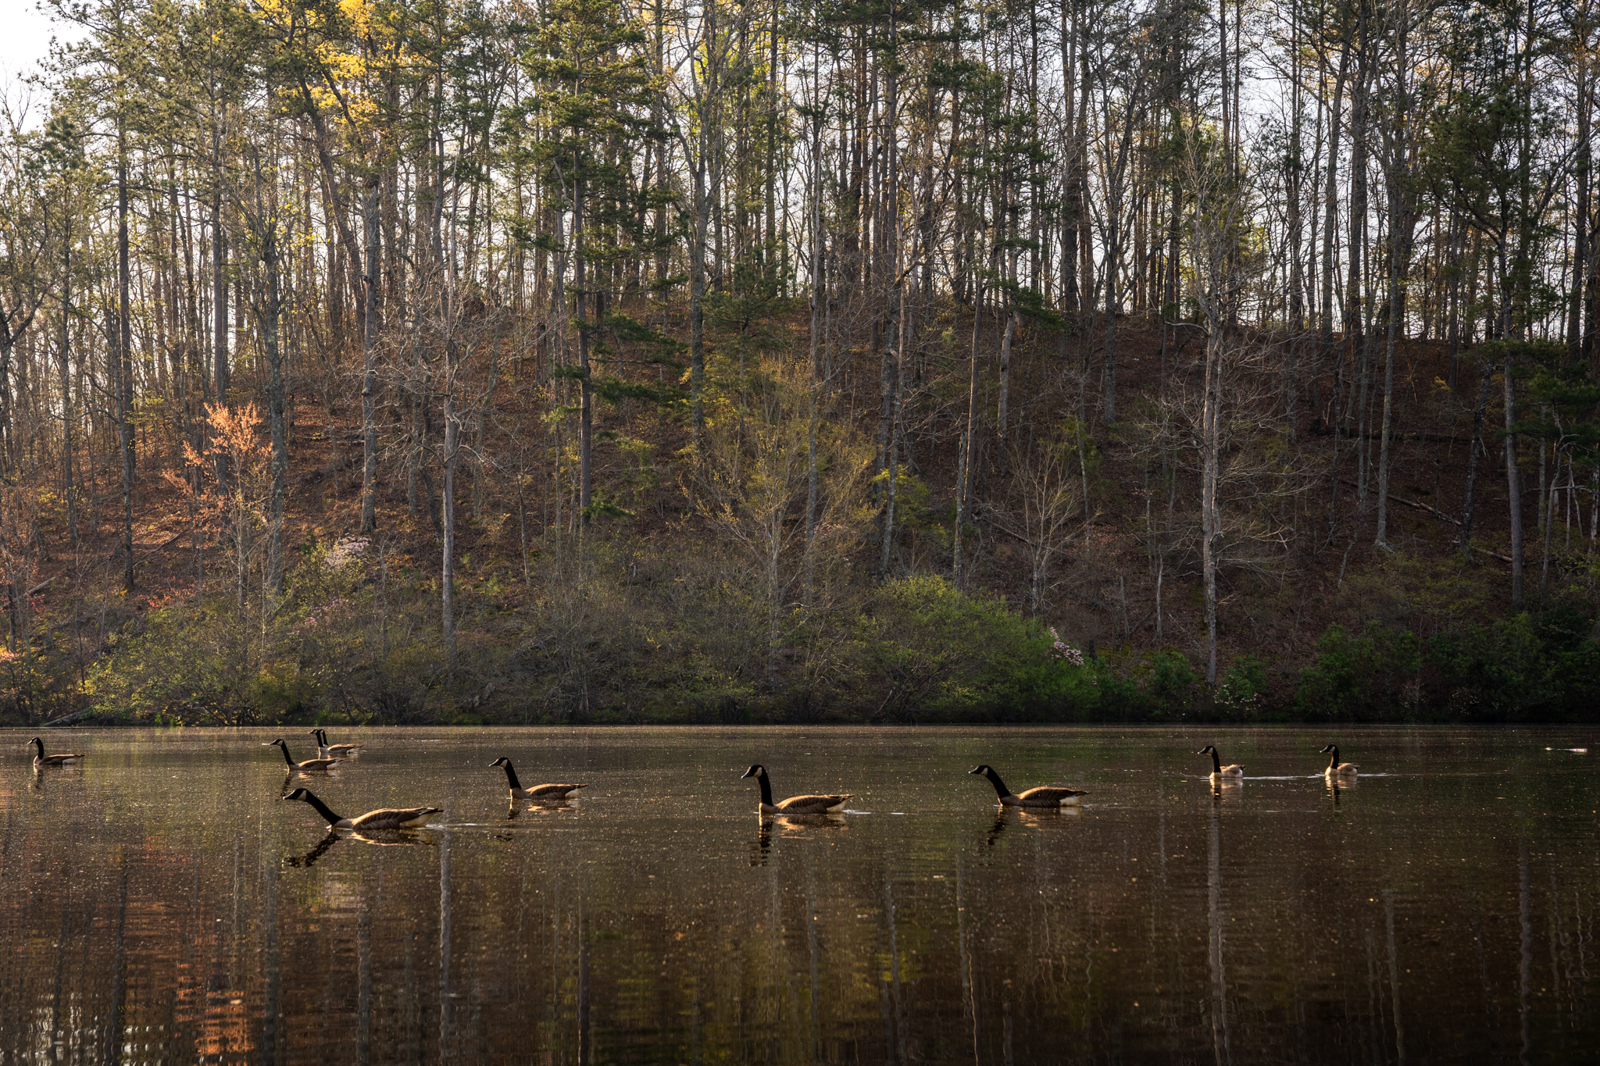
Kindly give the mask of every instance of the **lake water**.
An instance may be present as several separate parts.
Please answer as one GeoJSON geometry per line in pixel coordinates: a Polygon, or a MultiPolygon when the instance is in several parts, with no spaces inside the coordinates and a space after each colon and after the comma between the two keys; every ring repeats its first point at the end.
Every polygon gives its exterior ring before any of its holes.
{"type": "Polygon", "coordinates": [[[333,741],[365,741],[369,751],[334,773],[297,778],[341,814],[425,804],[444,808],[433,828],[371,840],[329,835],[309,805],[282,801],[287,767],[266,741],[282,734],[298,759],[315,754],[302,730],[95,730],[45,734],[50,747],[86,752],[84,764],[35,772],[23,747],[32,731],[0,730],[0,936],[0,1063],[227,1062],[853,1063],[858,1062],[1571,1062],[1600,1060],[1600,755],[1593,731],[1401,729],[667,729],[334,730],[333,741]],[[752,761],[768,765],[776,794],[853,791],[844,816],[795,822],[758,818],[756,783],[738,777],[752,761]],[[964,771],[991,762],[1014,789],[1054,782],[1091,791],[1078,811],[998,814],[989,784],[964,771]],[[523,782],[589,781],[570,808],[509,812],[498,755],[513,759],[523,782]],[[1364,771],[1355,787],[1329,791],[1316,750],[1333,738],[1364,771]],[[1246,781],[1214,792],[1197,748],[1213,741],[1246,781]]]}

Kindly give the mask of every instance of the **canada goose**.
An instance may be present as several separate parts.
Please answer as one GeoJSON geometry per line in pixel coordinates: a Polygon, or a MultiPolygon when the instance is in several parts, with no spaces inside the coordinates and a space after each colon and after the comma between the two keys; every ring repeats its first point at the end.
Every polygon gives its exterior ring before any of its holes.
{"type": "Polygon", "coordinates": [[[304,773],[327,770],[339,765],[339,760],[331,758],[322,758],[312,759],[301,762],[294,761],[288,751],[285,741],[280,738],[272,741],[268,746],[277,746],[281,749],[284,758],[291,771],[298,771],[304,773]]]}
{"type": "Polygon", "coordinates": [[[522,788],[511,761],[503,756],[490,763],[490,767],[503,767],[508,780],[508,787],[513,799],[523,798],[540,803],[558,803],[566,800],[578,790],[587,787],[587,783],[553,783],[539,784],[529,788],[522,788]]]}
{"type": "Polygon", "coordinates": [[[35,737],[27,743],[36,747],[37,750],[32,762],[35,767],[68,765],[84,757],[78,753],[66,753],[54,755],[46,755],[43,743],[41,738],[35,737]]]}
{"type": "Polygon", "coordinates": [[[362,744],[328,744],[326,730],[319,727],[308,732],[318,739],[319,753],[323,758],[343,758],[353,755],[364,748],[362,744]]]}
{"type": "Polygon", "coordinates": [[[316,809],[327,821],[329,829],[348,829],[360,831],[392,830],[417,827],[426,823],[432,816],[441,812],[441,808],[425,807],[397,809],[384,808],[371,811],[353,819],[343,818],[332,811],[312,792],[304,788],[297,788],[281,798],[285,800],[303,800],[316,809]]]}
{"type": "Polygon", "coordinates": [[[752,764],[740,779],[755,777],[759,783],[761,799],[758,810],[765,814],[794,815],[815,815],[840,811],[853,794],[826,795],[800,795],[787,798],[774,804],[767,771],[761,764],[752,764]]]}
{"type": "Polygon", "coordinates": [[[1340,777],[1355,777],[1360,769],[1358,764],[1339,762],[1339,750],[1336,744],[1329,744],[1318,752],[1325,754],[1331,753],[1330,762],[1324,772],[1325,776],[1329,778],[1340,777]]]}
{"type": "Polygon", "coordinates": [[[1214,769],[1210,776],[1211,780],[1230,779],[1242,779],[1244,775],[1243,765],[1233,764],[1226,766],[1222,765],[1216,748],[1210,744],[1193,753],[1198,754],[1209,753],[1213,759],[1214,769]]]}
{"type": "Polygon", "coordinates": [[[985,776],[994,787],[1001,805],[1038,808],[1056,808],[1076,804],[1089,792],[1062,786],[1041,786],[1028,789],[1019,794],[1012,794],[999,776],[990,766],[983,764],[972,769],[967,773],[985,776]]]}

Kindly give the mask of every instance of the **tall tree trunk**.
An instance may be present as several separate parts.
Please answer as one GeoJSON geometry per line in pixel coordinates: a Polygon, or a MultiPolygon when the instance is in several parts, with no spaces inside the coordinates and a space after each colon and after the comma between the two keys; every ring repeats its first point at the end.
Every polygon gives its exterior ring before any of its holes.
{"type": "Polygon", "coordinates": [[[888,25],[889,47],[887,59],[884,137],[887,175],[884,211],[879,217],[883,224],[888,288],[888,306],[885,318],[882,354],[883,404],[886,415],[880,467],[886,478],[879,574],[886,579],[890,568],[897,492],[899,444],[899,423],[903,393],[906,317],[905,313],[902,261],[902,227],[904,216],[900,202],[900,161],[898,149],[898,29],[895,9],[891,6],[888,25]]]}
{"type": "Polygon", "coordinates": [[[72,265],[71,214],[63,211],[64,222],[61,242],[62,256],[61,272],[59,338],[57,356],[63,431],[62,465],[63,489],[66,504],[69,536],[75,548],[79,542],[78,519],[73,464],[75,415],[72,391],[70,328],[72,317],[72,265]]]}
{"type": "Polygon", "coordinates": [[[1387,159],[1386,176],[1389,221],[1387,314],[1378,478],[1375,547],[1387,550],[1387,503],[1389,484],[1394,361],[1398,333],[1404,313],[1401,279],[1403,250],[1409,242],[1405,229],[1411,225],[1404,194],[1408,153],[1406,128],[1409,120],[1407,90],[1409,6],[1402,2],[1395,31],[1397,57],[1395,95],[1386,122],[1387,159]]]}
{"type": "Polygon", "coordinates": [[[123,509],[124,593],[131,594],[135,588],[132,497],[135,473],[134,434],[132,419],[133,393],[133,371],[131,331],[129,236],[128,222],[129,196],[126,129],[119,115],[117,127],[117,246],[118,268],[117,344],[119,416],[119,439],[123,509]]]}
{"type": "Polygon", "coordinates": [[[973,307],[973,325],[969,359],[968,406],[965,426],[961,441],[955,497],[955,521],[953,539],[953,579],[958,586],[962,584],[963,568],[963,527],[969,515],[972,477],[975,461],[978,384],[979,379],[978,364],[982,306],[985,288],[983,281],[978,280],[973,307]]]}
{"type": "MultiPolygon", "coordinates": [[[[223,226],[223,177],[222,173],[221,118],[220,114],[212,130],[212,180],[214,185],[211,198],[212,272],[212,307],[213,321],[212,356],[214,385],[217,403],[226,405],[230,379],[230,354],[228,348],[227,284],[226,273],[226,245],[223,226]]],[[[226,458],[219,452],[217,459],[217,476],[219,483],[227,483],[226,458]]]]}
{"type": "Polygon", "coordinates": [[[1482,360],[1479,369],[1479,384],[1473,418],[1473,425],[1463,497],[1463,507],[1460,531],[1460,546],[1463,557],[1469,552],[1475,506],[1475,496],[1480,456],[1484,453],[1483,435],[1494,367],[1488,360],[1482,360]]]}
{"type": "Polygon", "coordinates": [[[1313,371],[1313,376],[1319,375],[1323,364],[1334,362],[1331,395],[1330,427],[1332,431],[1329,489],[1329,545],[1336,542],[1339,484],[1337,475],[1340,444],[1340,359],[1333,345],[1334,255],[1337,227],[1337,180],[1342,102],[1353,36],[1347,27],[1342,40],[1333,98],[1328,114],[1327,167],[1323,209],[1321,296],[1318,365],[1313,371]]]}
{"type": "Polygon", "coordinates": [[[1291,32],[1290,60],[1291,112],[1287,168],[1287,221],[1289,249],[1287,308],[1288,330],[1283,402],[1288,438],[1291,444],[1297,440],[1298,357],[1304,332],[1303,267],[1301,258],[1302,232],[1301,202],[1302,190],[1302,133],[1299,36],[1300,18],[1299,0],[1294,0],[1290,12],[1291,32]]]}
{"type": "Polygon", "coordinates": [[[804,571],[804,603],[811,605],[814,589],[816,528],[819,472],[817,445],[820,415],[819,395],[822,385],[821,348],[824,303],[822,202],[823,198],[822,151],[824,115],[816,103],[821,98],[820,75],[820,48],[814,39],[812,55],[814,77],[812,105],[816,108],[811,138],[810,197],[810,278],[809,377],[807,451],[807,487],[804,571]]]}
{"type": "Polygon", "coordinates": [[[694,221],[690,231],[688,248],[690,296],[689,320],[690,334],[690,418],[691,434],[695,447],[699,446],[704,426],[703,398],[705,370],[704,337],[704,302],[706,286],[706,243],[710,218],[709,195],[706,186],[706,154],[709,150],[710,138],[708,133],[701,133],[701,157],[692,163],[693,197],[692,209],[694,221]]]}
{"type": "Polygon", "coordinates": [[[585,315],[585,300],[588,271],[582,182],[578,175],[579,162],[575,157],[572,199],[574,247],[574,299],[576,316],[578,320],[580,404],[579,473],[579,514],[583,526],[589,525],[592,497],[592,388],[589,346],[590,324],[585,315]]]}
{"type": "Polygon", "coordinates": [[[1221,534],[1220,511],[1217,495],[1220,472],[1221,379],[1225,340],[1224,329],[1226,319],[1214,314],[1209,325],[1205,355],[1201,437],[1201,558],[1205,620],[1207,632],[1206,684],[1216,685],[1218,640],[1217,627],[1218,602],[1217,591],[1217,549],[1221,534]]]}
{"type": "Polygon", "coordinates": [[[1513,346],[1507,344],[1503,372],[1505,441],[1504,445],[1510,525],[1510,545],[1512,580],[1512,608],[1519,611],[1524,605],[1523,531],[1520,478],[1517,448],[1517,436],[1513,431],[1515,420],[1514,363],[1513,346]]]}
{"type": "MultiPolygon", "coordinates": [[[[1577,51],[1577,149],[1574,169],[1576,173],[1574,245],[1568,329],[1569,360],[1574,363],[1587,362],[1591,354],[1586,341],[1591,333],[1584,328],[1583,317],[1585,287],[1592,273],[1590,260],[1594,255],[1591,245],[1591,183],[1592,147],[1590,142],[1592,123],[1593,73],[1590,68],[1591,56],[1589,48],[1581,46],[1577,51]]],[[[1590,19],[1581,18],[1577,20],[1582,38],[1586,40],[1590,29],[1590,19]]]]}
{"type": "Polygon", "coordinates": [[[459,423],[453,404],[453,389],[445,388],[443,402],[444,424],[443,485],[441,499],[441,521],[443,536],[441,575],[441,613],[442,629],[452,664],[455,659],[456,640],[454,610],[455,533],[454,528],[454,482],[459,450],[459,423]]]}
{"type": "Polygon", "coordinates": [[[363,475],[360,528],[364,535],[377,531],[375,507],[377,468],[376,396],[377,390],[376,354],[378,341],[378,301],[380,237],[380,182],[375,171],[368,179],[364,208],[365,245],[364,260],[363,373],[362,387],[363,475]]]}
{"type": "MultiPolygon", "coordinates": [[[[1103,272],[1105,283],[1105,316],[1102,391],[1102,419],[1107,426],[1115,425],[1116,419],[1117,323],[1120,300],[1118,289],[1121,248],[1120,217],[1121,197],[1120,190],[1114,194],[1108,194],[1106,206],[1107,241],[1103,272]]],[[[1114,187],[1120,184],[1114,176],[1109,183],[1114,187]]]]}
{"type": "Polygon", "coordinates": [[[1366,478],[1368,449],[1364,437],[1366,408],[1367,356],[1363,311],[1363,256],[1367,218],[1367,130],[1369,83],[1371,63],[1366,0],[1358,0],[1357,15],[1356,77],[1353,89],[1350,149],[1350,194],[1346,255],[1348,270],[1344,304],[1343,329],[1353,379],[1351,383],[1352,402],[1345,409],[1355,415],[1355,446],[1357,450],[1357,508],[1364,511],[1366,504],[1366,478]]]}
{"type": "Polygon", "coordinates": [[[1063,0],[1060,6],[1060,53],[1063,83],[1062,87],[1063,129],[1069,141],[1065,155],[1064,194],[1065,201],[1061,225],[1060,306],[1067,315],[1074,315],[1079,310],[1078,254],[1078,225],[1082,210],[1079,179],[1081,160],[1080,146],[1076,136],[1076,115],[1079,67],[1076,63],[1074,4],[1071,0],[1063,0]]]}
{"type": "Polygon", "coordinates": [[[265,304],[261,315],[262,343],[268,371],[267,405],[271,443],[271,471],[272,477],[267,556],[267,587],[275,595],[281,592],[283,579],[282,544],[286,487],[287,455],[285,416],[285,394],[280,343],[281,295],[280,271],[276,221],[266,223],[262,253],[267,285],[265,304]]]}

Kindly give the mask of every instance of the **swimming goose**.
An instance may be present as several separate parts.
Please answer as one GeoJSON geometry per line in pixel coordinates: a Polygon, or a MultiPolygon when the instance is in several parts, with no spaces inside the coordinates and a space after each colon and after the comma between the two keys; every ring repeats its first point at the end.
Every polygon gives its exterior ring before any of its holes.
{"type": "Polygon", "coordinates": [[[1019,794],[1011,793],[999,776],[992,768],[985,764],[976,767],[967,773],[984,775],[994,787],[1001,805],[1022,807],[1051,808],[1077,804],[1089,792],[1062,786],[1041,786],[1028,789],[1019,794]]]}
{"type": "Polygon", "coordinates": [[[324,758],[342,758],[350,756],[363,749],[364,745],[351,743],[341,744],[328,744],[326,730],[319,727],[308,732],[318,739],[319,753],[324,758]]]}
{"type": "Polygon", "coordinates": [[[566,800],[578,790],[587,787],[587,783],[553,783],[539,784],[529,788],[522,788],[511,761],[503,756],[490,763],[490,767],[502,767],[506,773],[510,794],[513,799],[523,798],[541,803],[558,803],[566,800]]]}
{"type": "Polygon", "coordinates": [[[37,751],[33,759],[34,767],[68,765],[84,757],[78,753],[66,753],[54,755],[46,755],[43,743],[41,738],[35,737],[27,743],[36,747],[37,751]]]}
{"type": "Polygon", "coordinates": [[[1355,777],[1359,770],[1359,764],[1347,763],[1339,763],[1339,750],[1336,744],[1330,744],[1319,751],[1324,754],[1331,753],[1330,762],[1324,773],[1327,778],[1342,777],[1355,777]]]}
{"type": "Polygon", "coordinates": [[[338,765],[340,760],[331,758],[322,758],[312,759],[301,762],[294,761],[288,751],[285,741],[280,738],[272,741],[268,746],[277,746],[281,749],[283,756],[291,771],[298,771],[304,773],[328,770],[338,765]]]}
{"type": "Polygon", "coordinates": [[[1198,754],[1209,753],[1213,759],[1214,769],[1210,776],[1211,780],[1228,779],[1242,779],[1244,775],[1244,767],[1238,764],[1222,765],[1216,748],[1211,744],[1193,753],[1198,754]]]}
{"type": "Polygon", "coordinates": [[[800,795],[787,798],[774,804],[767,771],[761,764],[752,764],[740,779],[753,777],[757,778],[761,796],[759,811],[765,814],[792,815],[815,815],[840,811],[853,794],[824,795],[800,795]]]}
{"type": "Polygon", "coordinates": [[[441,808],[425,807],[397,809],[387,808],[373,810],[353,819],[343,818],[332,811],[312,792],[304,788],[297,788],[281,798],[285,800],[303,800],[316,809],[327,821],[329,829],[348,829],[360,831],[392,830],[417,827],[424,824],[434,815],[441,812],[441,808]]]}

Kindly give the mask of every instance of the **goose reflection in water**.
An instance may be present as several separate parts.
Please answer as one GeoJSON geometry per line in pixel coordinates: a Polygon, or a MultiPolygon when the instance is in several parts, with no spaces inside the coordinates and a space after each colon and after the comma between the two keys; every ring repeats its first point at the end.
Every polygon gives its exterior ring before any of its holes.
{"type": "Polygon", "coordinates": [[[790,814],[776,816],[764,814],[759,817],[762,822],[774,824],[786,835],[800,835],[816,830],[848,830],[849,823],[842,813],[831,813],[798,815],[790,814]]]}
{"type": "Polygon", "coordinates": [[[312,866],[331,848],[344,836],[338,830],[330,830],[311,850],[300,856],[288,856],[283,861],[286,866],[301,868],[307,868],[312,866]]]}
{"type": "Polygon", "coordinates": [[[394,846],[410,846],[414,845],[437,846],[438,842],[432,835],[411,829],[394,829],[392,830],[370,830],[364,831],[336,830],[337,833],[346,839],[364,844],[383,847],[394,846]]]}
{"type": "Polygon", "coordinates": [[[419,845],[436,845],[436,841],[426,834],[410,830],[382,830],[362,832],[343,829],[332,829],[310,850],[301,856],[289,856],[284,859],[284,866],[307,868],[313,866],[339,841],[348,840],[379,847],[419,845]]]}
{"type": "Polygon", "coordinates": [[[765,866],[771,851],[773,819],[769,817],[759,817],[758,822],[758,835],[750,850],[749,865],[753,867],[765,866]]]}
{"type": "Polygon", "coordinates": [[[849,821],[840,813],[777,816],[766,813],[758,813],[758,835],[751,846],[749,854],[749,865],[753,867],[765,866],[771,851],[774,826],[780,828],[784,836],[802,836],[820,830],[845,830],[849,828],[849,821]]]}
{"type": "Polygon", "coordinates": [[[1243,780],[1238,778],[1214,779],[1210,782],[1214,805],[1225,801],[1232,803],[1240,800],[1243,792],[1243,780]]]}
{"type": "Polygon", "coordinates": [[[508,805],[507,820],[513,820],[525,813],[538,817],[544,817],[563,814],[576,815],[579,810],[577,806],[566,801],[544,802],[535,802],[525,805],[519,804],[515,798],[508,805]]]}
{"type": "Polygon", "coordinates": [[[1014,807],[998,807],[991,827],[985,835],[984,842],[986,846],[993,846],[1004,831],[1013,823],[1037,831],[1048,831],[1050,827],[1081,818],[1084,814],[1081,808],[1075,806],[1027,810],[1014,807]]]}

